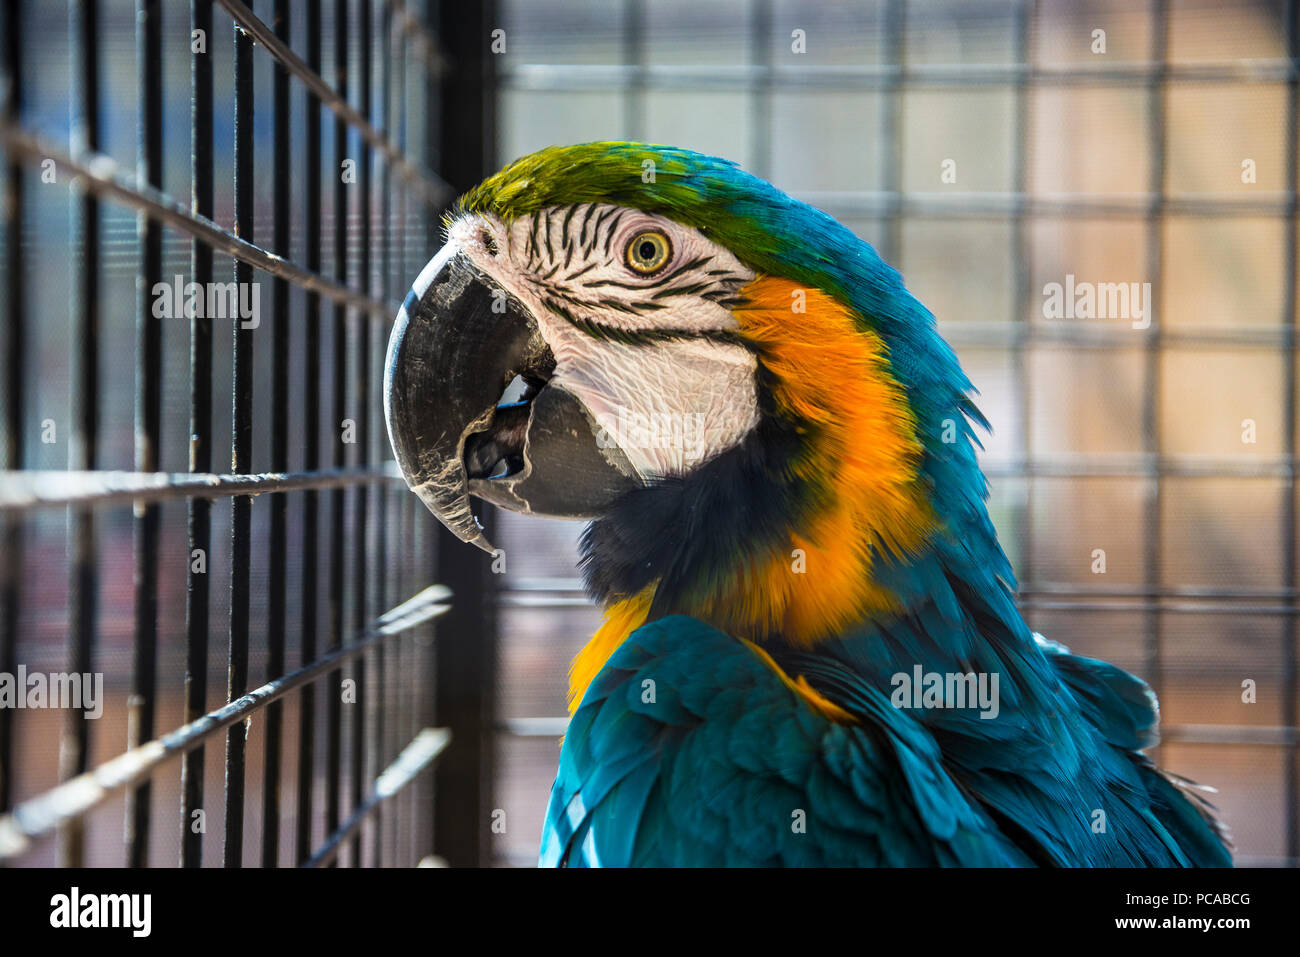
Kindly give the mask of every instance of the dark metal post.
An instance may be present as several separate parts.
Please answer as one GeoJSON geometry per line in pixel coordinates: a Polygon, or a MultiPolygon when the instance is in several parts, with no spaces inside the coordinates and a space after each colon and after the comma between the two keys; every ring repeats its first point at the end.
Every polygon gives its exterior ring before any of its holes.
{"type": "MultiPolygon", "coordinates": [[[[304,184],[304,254],[308,270],[319,273],[321,260],[321,172],[320,99],[308,90],[306,101],[304,184]]],[[[300,865],[310,858],[313,805],[315,725],[315,683],[303,687],[300,699],[296,816],[295,861],[300,865]]],[[[320,466],[320,295],[308,291],[305,306],[304,359],[304,469],[315,470],[320,466]]],[[[318,572],[318,491],[308,489],[304,494],[302,520],[302,564],[301,661],[304,666],[315,659],[317,646],[318,572]]],[[[320,0],[308,0],[306,7],[306,65],[318,75],[321,65],[320,0]]]]}
{"type": "MultiPolygon", "coordinates": [[[[232,499],[230,607],[227,701],[236,699],[247,690],[249,645],[251,496],[237,496],[232,499]]],[[[234,154],[235,233],[248,241],[253,241],[254,196],[253,191],[253,39],[238,23],[233,28],[235,57],[234,154]]],[[[232,473],[251,473],[253,373],[253,333],[237,315],[233,322],[232,473]]],[[[245,728],[237,724],[228,730],[226,749],[224,867],[242,866],[246,749],[245,728]]],[[[243,290],[252,280],[251,265],[236,259],[233,272],[237,290],[243,290]]]]}
{"type": "MultiPolygon", "coordinates": [[[[337,831],[341,818],[341,798],[342,672],[337,670],[331,673],[325,683],[327,721],[326,784],[326,835],[337,831]]],[[[330,493],[330,564],[328,604],[328,650],[333,651],[342,646],[344,581],[345,525],[345,490],[337,489],[330,493]]],[[[339,431],[346,416],[347,368],[347,307],[337,301],[332,308],[333,349],[331,437],[334,467],[346,465],[346,450],[339,431]]],[[[341,165],[347,154],[347,124],[341,117],[335,120],[333,161],[334,211],[334,269],[336,282],[346,286],[348,275],[347,221],[349,209],[347,184],[342,180],[341,165]]],[[[336,0],[334,22],[335,52],[335,90],[345,101],[348,97],[348,51],[349,21],[347,0],[336,0]]]]}
{"type": "MultiPolygon", "coordinates": [[[[374,593],[382,607],[391,607],[394,596],[390,594],[389,561],[389,525],[393,497],[384,483],[377,483],[376,492],[377,525],[374,552],[376,556],[374,593]]],[[[376,290],[378,298],[392,297],[395,291],[390,287],[392,236],[394,229],[391,207],[391,161],[384,159],[379,186],[379,279],[376,290]]],[[[388,752],[385,743],[385,711],[388,707],[386,650],[381,646],[375,650],[375,695],[373,701],[372,742],[370,748],[372,759],[372,777],[387,764],[388,752]]],[[[391,92],[392,60],[389,49],[393,41],[394,29],[391,3],[384,3],[381,15],[381,29],[378,49],[381,72],[380,101],[384,137],[391,140],[393,128],[391,92]]],[[[375,811],[371,866],[380,868],[384,863],[385,812],[382,807],[375,811]]],[[[385,458],[383,428],[378,428],[369,447],[380,460],[385,458]]],[[[366,324],[367,331],[382,335],[379,351],[381,357],[389,323],[375,323],[372,318],[366,324]]],[[[395,651],[400,654],[400,643],[395,651]]]]}
{"type": "MultiPolygon", "coordinates": [[[[1163,537],[1161,519],[1163,492],[1162,482],[1161,415],[1161,354],[1163,349],[1161,304],[1163,293],[1163,222],[1165,211],[1166,112],[1168,92],[1167,60],[1169,8],[1168,0],[1158,0],[1152,7],[1151,52],[1152,71],[1147,91],[1150,114],[1149,137],[1150,162],[1148,191],[1151,198],[1146,224],[1146,265],[1151,286],[1155,294],[1150,327],[1146,332],[1144,359],[1143,447],[1152,464],[1147,470],[1147,491],[1144,515],[1144,585],[1153,597],[1160,588],[1163,537]]],[[[1159,697],[1163,690],[1162,615],[1158,600],[1152,600],[1145,613],[1145,639],[1146,679],[1159,697]]]]}
{"type": "MultiPolygon", "coordinates": [[[[1020,0],[1015,13],[1015,44],[1018,62],[1024,67],[1015,84],[1014,133],[1017,148],[1013,161],[1012,187],[1015,198],[1011,234],[1011,259],[1014,285],[1012,299],[1014,313],[1010,318],[1013,330],[1014,391],[1019,418],[1018,437],[1018,475],[1023,483],[1017,534],[1019,583],[1023,587],[1032,585],[1034,573],[1033,562],[1035,495],[1031,431],[1033,399],[1029,379],[1032,326],[1028,313],[1031,296],[1031,268],[1033,245],[1028,233],[1029,214],[1027,201],[1030,124],[1030,72],[1034,55],[1032,41],[1037,13],[1037,0],[1020,0]]],[[[1027,624],[1033,625],[1034,609],[1021,606],[1027,624]]]]}
{"type": "MultiPolygon", "coordinates": [[[[189,544],[186,607],[187,653],[185,683],[185,721],[193,721],[207,711],[208,654],[210,631],[210,593],[208,560],[211,552],[211,500],[194,497],[189,499],[187,516],[189,544]],[[196,565],[196,552],[202,555],[202,565],[196,565]]],[[[211,218],[214,200],[213,99],[213,71],[211,53],[191,53],[191,213],[211,218]]],[[[212,323],[210,317],[198,310],[190,319],[190,425],[189,470],[198,474],[212,471],[212,323]]],[[[185,754],[182,760],[181,867],[199,867],[202,860],[203,832],[196,827],[195,811],[204,812],[205,747],[201,746],[185,754]]],[[[211,247],[197,238],[191,244],[192,280],[204,287],[213,279],[213,253],[211,247]]],[[[191,0],[191,27],[210,41],[212,34],[212,0],[191,0]]]]}
{"type": "MultiPolygon", "coordinates": [[[[287,495],[275,494],[270,497],[270,507],[267,641],[268,651],[267,680],[282,676],[285,667],[287,495]]],[[[274,281],[274,310],[272,322],[271,470],[288,471],[289,283],[281,277],[274,281]]],[[[289,254],[291,165],[290,160],[290,75],[282,65],[277,65],[273,82],[274,204],[273,250],[286,258],[289,254]]],[[[262,825],[262,867],[275,867],[278,863],[280,812],[280,790],[283,705],[274,701],[267,710],[263,779],[262,825]]],[[[289,0],[276,0],[274,15],[275,34],[287,44],[290,37],[289,0]]]]}
{"type": "MultiPolygon", "coordinates": [[[[6,406],[5,428],[0,435],[1,466],[8,470],[22,470],[25,459],[22,438],[24,434],[25,333],[26,277],[22,244],[24,171],[20,160],[12,157],[7,164],[6,193],[0,211],[4,218],[6,241],[5,271],[9,288],[4,333],[6,342],[4,395],[6,406]]],[[[13,675],[17,669],[17,629],[23,567],[23,518],[15,513],[3,517],[3,545],[0,549],[0,670],[13,675]]],[[[15,123],[21,120],[22,92],[22,29],[21,4],[8,2],[3,9],[5,32],[3,43],[4,120],[15,123]]],[[[0,709],[0,811],[10,810],[13,796],[13,709],[0,709]]]]}
{"type": "MultiPolygon", "coordinates": [[[[492,729],[495,713],[496,617],[490,558],[469,548],[440,527],[437,542],[439,580],[453,589],[453,610],[441,621],[436,644],[436,724],[451,729],[452,741],[435,770],[435,852],[453,866],[478,866],[487,863],[490,844],[488,825],[494,782],[492,729]]],[[[494,68],[489,48],[496,4],[439,4],[440,35],[447,53],[456,58],[443,78],[438,133],[441,138],[442,176],[458,190],[465,190],[483,178],[495,161],[494,68]]],[[[485,513],[484,524],[491,530],[491,520],[485,513]]]]}
{"type": "MultiPolygon", "coordinates": [[[[152,314],[152,290],[161,277],[162,225],[142,211],[138,216],[137,229],[141,246],[141,267],[137,277],[135,451],[136,471],[158,471],[161,424],[162,369],[161,324],[152,314]]],[[[154,738],[158,623],[158,590],[160,505],[151,503],[136,506],[134,586],[135,641],[132,686],[128,724],[128,745],[135,747],[154,738]]],[[[137,0],[137,64],[141,120],[138,157],[139,180],[160,190],[162,183],[162,81],[161,10],[159,0],[137,0]]],[[[147,866],[151,808],[151,786],[148,780],[127,795],[127,865],[138,867],[147,866]]]]}
{"type": "MultiPolygon", "coordinates": [[[[358,464],[369,464],[371,435],[371,336],[376,317],[367,312],[355,314],[357,359],[353,395],[355,404],[358,464]]],[[[367,484],[361,483],[355,489],[353,576],[353,630],[359,635],[368,621],[367,568],[372,544],[368,537],[367,511],[369,500],[367,484]]],[[[351,713],[351,805],[354,810],[362,805],[366,793],[365,766],[365,719],[369,698],[366,683],[366,659],[362,656],[355,659],[352,668],[356,697],[351,713]]],[[[362,141],[358,167],[360,242],[358,252],[357,273],[361,292],[371,292],[371,231],[372,147],[362,141]]],[[[369,0],[359,2],[359,73],[360,113],[369,120],[372,116],[372,32],[373,10],[369,0]]],[[[363,830],[359,828],[350,845],[350,861],[353,866],[361,866],[363,830]]]]}
{"type": "MultiPolygon", "coordinates": [[[[72,194],[72,241],[77,250],[71,305],[73,360],[71,408],[75,416],[68,460],[70,470],[95,470],[98,431],[98,365],[100,314],[99,275],[100,257],[99,202],[92,192],[74,190],[72,194]]],[[[97,545],[93,510],[89,508],[69,509],[69,670],[76,674],[91,674],[96,635],[98,576],[96,572],[97,545]]],[[[99,76],[97,0],[80,0],[70,8],[69,40],[75,76],[70,119],[75,152],[99,149],[99,76]]],[[[60,752],[60,781],[87,771],[91,723],[76,709],[68,711],[60,752]]],[[[79,819],[63,828],[59,854],[61,866],[76,867],[84,865],[84,822],[79,819]]]]}

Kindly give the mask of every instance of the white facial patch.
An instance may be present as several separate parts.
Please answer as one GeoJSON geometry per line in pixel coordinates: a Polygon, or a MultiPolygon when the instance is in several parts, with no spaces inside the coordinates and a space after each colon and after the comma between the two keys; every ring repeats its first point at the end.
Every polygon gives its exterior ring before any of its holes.
{"type": "Polygon", "coordinates": [[[753,271],[694,229],[648,213],[601,203],[546,209],[506,226],[492,216],[464,216],[451,226],[448,241],[530,310],[557,361],[552,383],[576,395],[601,425],[598,441],[616,444],[645,479],[683,474],[743,440],[758,422],[754,354],[729,336],[739,328],[730,308],[739,290],[754,278],[753,271]],[[649,230],[664,235],[672,248],[667,262],[651,276],[640,275],[626,262],[629,243],[649,230]]]}

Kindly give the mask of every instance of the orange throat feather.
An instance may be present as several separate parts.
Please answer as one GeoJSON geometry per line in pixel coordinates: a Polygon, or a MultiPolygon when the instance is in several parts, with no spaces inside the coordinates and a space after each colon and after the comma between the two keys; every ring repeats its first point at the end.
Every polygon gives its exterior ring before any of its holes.
{"type": "MultiPolygon", "coordinates": [[[[789,418],[809,440],[790,466],[793,477],[821,488],[816,506],[792,523],[786,544],[738,555],[733,567],[715,580],[710,592],[695,596],[673,612],[689,614],[752,644],[777,636],[789,646],[807,648],[834,637],[856,622],[901,611],[898,599],[871,574],[880,555],[902,557],[920,553],[937,524],[918,479],[922,448],[904,391],[891,374],[886,347],[880,337],[860,322],[853,311],[825,293],[779,278],[761,275],[741,291],[742,303],[733,310],[742,336],[754,345],[770,379],[775,413],[789,418]]],[[[623,641],[649,618],[657,586],[652,584],[637,594],[609,604],[603,624],[573,662],[570,675],[570,710],[575,710],[592,680],[623,641]]]]}

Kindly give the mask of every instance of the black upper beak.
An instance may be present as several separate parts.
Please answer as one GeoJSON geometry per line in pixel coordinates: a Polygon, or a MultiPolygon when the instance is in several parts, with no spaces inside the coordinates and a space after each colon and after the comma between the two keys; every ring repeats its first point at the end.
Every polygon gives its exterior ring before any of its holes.
{"type": "Polygon", "coordinates": [[[385,416],[397,463],[408,483],[441,522],[458,537],[490,552],[494,550],[472,513],[470,494],[514,510],[556,517],[592,517],[624,491],[642,484],[621,450],[598,441],[600,428],[575,396],[550,382],[556,361],[529,311],[450,244],[422,272],[398,315],[390,338],[385,371],[385,416]],[[520,401],[501,403],[503,393],[518,376],[528,385],[520,401]]]}

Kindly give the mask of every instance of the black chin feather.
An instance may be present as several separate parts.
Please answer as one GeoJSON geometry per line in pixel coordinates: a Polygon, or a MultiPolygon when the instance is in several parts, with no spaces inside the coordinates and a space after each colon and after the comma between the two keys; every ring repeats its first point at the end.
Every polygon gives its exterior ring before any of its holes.
{"type": "Polygon", "coordinates": [[[765,414],[756,428],[740,443],[684,476],[666,478],[623,495],[606,514],[586,528],[580,540],[581,568],[589,594],[602,605],[637,594],[653,582],[659,582],[650,614],[652,618],[682,610],[691,596],[705,594],[747,554],[757,554],[788,546],[790,530],[810,495],[788,467],[805,440],[791,425],[765,414]]]}

